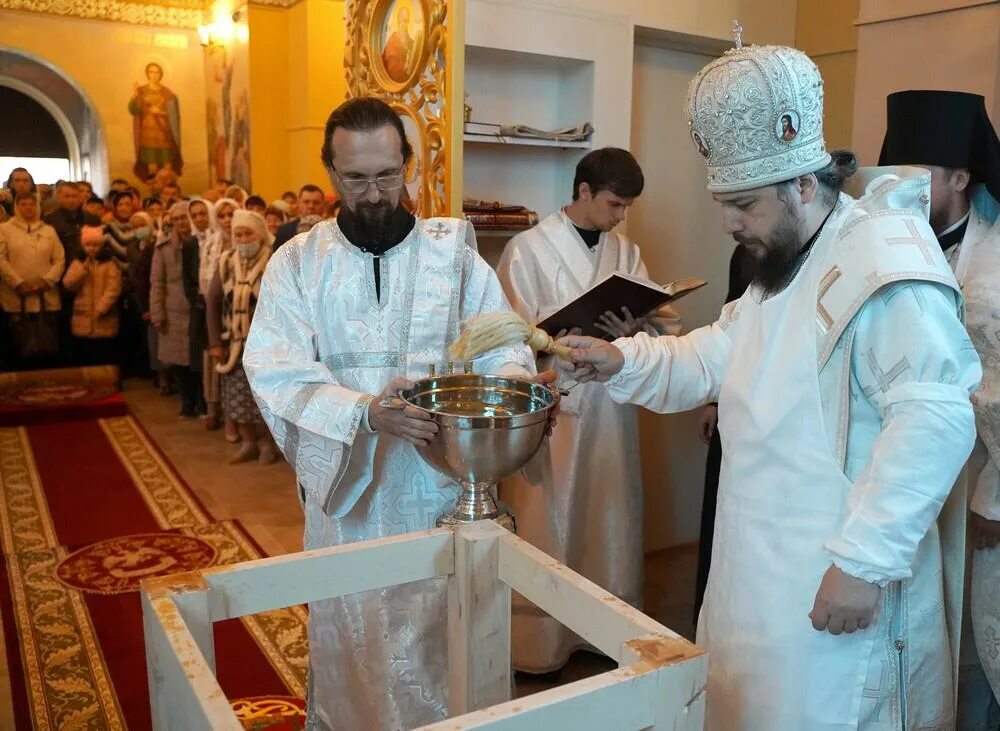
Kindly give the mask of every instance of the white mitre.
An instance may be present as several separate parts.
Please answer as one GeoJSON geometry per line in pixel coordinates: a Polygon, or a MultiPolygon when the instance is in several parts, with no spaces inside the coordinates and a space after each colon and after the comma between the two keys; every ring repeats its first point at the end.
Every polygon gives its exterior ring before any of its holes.
{"type": "Polygon", "coordinates": [[[823,136],[823,81],[815,64],[803,53],[793,48],[778,46],[750,46],[731,49],[701,70],[689,85],[687,105],[691,137],[700,154],[707,159],[708,191],[724,193],[747,190],[782,182],[823,168],[830,163],[823,136]]]}

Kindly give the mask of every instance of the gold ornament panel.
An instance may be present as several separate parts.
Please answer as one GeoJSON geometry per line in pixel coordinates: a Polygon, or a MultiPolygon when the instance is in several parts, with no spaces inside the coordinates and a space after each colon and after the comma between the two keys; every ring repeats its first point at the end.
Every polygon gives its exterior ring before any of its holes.
{"type": "Polygon", "coordinates": [[[165,0],[161,2],[136,2],[132,0],[0,0],[0,9],[26,11],[92,19],[193,30],[204,22],[203,12],[205,8],[205,0],[165,0]]]}
{"type": "Polygon", "coordinates": [[[451,84],[453,80],[448,63],[452,50],[451,25],[458,23],[453,13],[449,19],[449,3],[445,0],[350,0],[348,4],[345,65],[349,97],[374,96],[384,99],[401,117],[414,150],[414,155],[406,173],[406,187],[417,214],[425,217],[449,215],[448,167],[450,162],[451,84]]]}

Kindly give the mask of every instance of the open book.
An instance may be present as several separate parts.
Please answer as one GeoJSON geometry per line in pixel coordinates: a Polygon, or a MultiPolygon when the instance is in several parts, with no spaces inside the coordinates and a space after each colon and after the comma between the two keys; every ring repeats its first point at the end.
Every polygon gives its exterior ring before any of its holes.
{"type": "Polygon", "coordinates": [[[706,285],[707,281],[692,277],[680,279],[663,286],[639,277],[619,272],[615,272],[597,283],[578,297],[536,325],[553,336],[563,330],[580,329],[583,335],[599,338],[610,339],[606,332],[594,327],[600,317],[609,310],[621,318],[621,307],[627,307],[633,316],[638,318],[648,315],[660,307],[706,285]]]}

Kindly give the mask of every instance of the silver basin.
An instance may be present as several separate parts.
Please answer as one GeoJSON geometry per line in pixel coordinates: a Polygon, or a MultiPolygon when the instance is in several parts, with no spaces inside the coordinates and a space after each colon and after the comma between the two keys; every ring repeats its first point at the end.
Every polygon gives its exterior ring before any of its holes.
{"type": "Polygon", "coordinates": [[[483,519],[494,519],[513,530],[513,518],[495,496],[495,482],[519,469],[532,458],[542,444],[556,397],[548,388],[523,379],[503,376],[471,374],[457,374],[431,377],[417,381],[412,389],[400,393],[400,397],[409,404],[430,414],[439,427],[439,432],[429,445],[417,449],[423,459],[440,471],[458,481],[464,487],[454,510],[438,518],[438,525],[449,525],[483,519]]]}

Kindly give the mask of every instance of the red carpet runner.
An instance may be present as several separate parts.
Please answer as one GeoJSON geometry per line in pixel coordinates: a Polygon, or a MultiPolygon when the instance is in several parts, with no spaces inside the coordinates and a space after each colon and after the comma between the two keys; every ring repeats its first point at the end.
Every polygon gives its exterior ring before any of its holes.
{"type": "Polygon", "coordinates": [[[128,409],[118,387],[119,377],[118,369],[113,366],[92,366],[88,367],[0,373],[0,426],[20,426],[78,419],[127,415],[128,409]]]}
{"type": "MultiPolygon", "coordinates": [[[[0,429],[0,531],[3,570],[0,579],[0,599],[17,729],[149,729],[150,719],[138,583],[142,578],[258,558],[263,554],[235,521],[214,521],[131,416],[0,429]]],[[[301,729],[307,665],[306,613],[298,607],[215,624],[217,670],[220,683],[248,729],[301,729]]]]}

